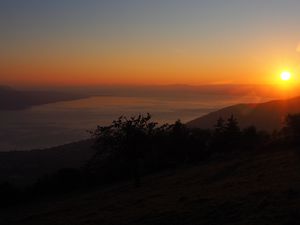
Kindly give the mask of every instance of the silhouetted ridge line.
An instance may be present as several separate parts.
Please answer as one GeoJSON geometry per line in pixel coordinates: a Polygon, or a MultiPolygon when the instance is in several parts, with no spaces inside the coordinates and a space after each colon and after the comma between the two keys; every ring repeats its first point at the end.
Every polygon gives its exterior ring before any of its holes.
{"type": "Polygon", "coordinates": [[[269,131],[278,130],[282,128],[285,116],[288,114],[295,114],[300,112],[300,97],[296,97],[291,99],[281,100],[275,100],[264,103],[250,104],[239,104],[227,107],[221,109],[203,116],[195,119],[187,123],[187,127],[200,128],[212,128],[216,120],[221,117],[226,118],[233,114],[236,117],[240,124],[242,128],[250,126],[255,126],[259,129],[261,129],[269,131]]]}

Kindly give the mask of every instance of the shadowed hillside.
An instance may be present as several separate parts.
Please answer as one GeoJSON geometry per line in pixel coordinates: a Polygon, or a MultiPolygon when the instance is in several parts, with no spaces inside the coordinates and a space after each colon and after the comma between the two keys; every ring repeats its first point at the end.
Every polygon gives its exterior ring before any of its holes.
{"type": "Polygon", "coordinates": [[[259,129],[261,129],[269,131],[278,130],[282,127],[284,119],[287,114],[294,114],[300,112],[300,97],[284,100],[280,100],[272,101],[264,103],[256,104],[240,104],[224,108],[214,112],[208,114],[204,116],[191,121],[186,124],[190,127],[201,128],[212,128],[219,117],[225,118],[229,117],[233,115],[237,118],[241,127],[255,126],[259,129]]]}
{"type": "Polygon", "coordinates": [[[19,224],[28,225],[63,225],[67,224],[78,225],[90,224],[131,225],[159,224],[164,225],[184,224],[189,225],[201,224],[260,225],[291,225],[300,220],[299,212],[300,204],[300,166],[298,153],[291,149],[278,150],[266,149],[265,151],[261,150],[254,154],[237,155],[224,160],[211,160],[193,167],[183,168],[145,177],[143,184],[140,188],[134,188],[131,183],[125,182],[84,192],[80,191],[63,197],[57,197],[29,204],[26,209],[22,206],[5,209],[0,214],[0,223],[4,225],[15,225],[19,224]]]}
{"type": "Polygon", "coordinates": [[[14,225],[21,224],[29,225],[42,224],[46,225],[83,224],[142,224],[159,224],[166,225],[183,224],[188,225],[198,224],[291,225],[300,219],[298,212],[300,207],[300,155],[299,150],[300,114],[287,116],[284,128],[279,135],[270,136],[251,127],[241,130],[236,119],[232,116],[225,121],[218,120],[214,130],[189,129],[178,120],[173,124],[159,125],[151,119],[151,114],[129,117],[120,117],[107,126],[99,126],[90,132],[92,139],[47,150],[12,154],[6,153],[2,154],[0,164],[4,167],[2,176],[11,173],[10,180],[22,177],[29,179],[39,178],[33,186],[21,189],[17,189],[8,182],[3,182],[0,187],[1,200],[0,224],[14,225]]]}

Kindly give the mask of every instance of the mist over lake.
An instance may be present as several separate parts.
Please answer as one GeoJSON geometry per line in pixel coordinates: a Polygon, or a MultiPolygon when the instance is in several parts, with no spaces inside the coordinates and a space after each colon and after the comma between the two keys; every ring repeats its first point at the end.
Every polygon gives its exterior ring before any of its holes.
{"type": "Polygon", "coordinates": [[[262,102],[269,99],[255,96],[245,96],[210,94],[184,96],[179,94],[176,96],[173,95],[137,97],[132,96],[128,97],[107,96],[93,97],[85,99],[50,104],[33,107],[29,109],[16,111],[0,111],[0,119],[1,123],[0,132],[0,151],[27,150],[45,148],[68,143],[84,139],[90,137],[86,131],[94,128],[98,125],[106,125],[121,115],[130,116],[149,112],[153,116],[153,120],[163,123],[171,123],[179,119],[183,122],[187,122],[195,118],[223,107],[239,103],[262,102]]]}

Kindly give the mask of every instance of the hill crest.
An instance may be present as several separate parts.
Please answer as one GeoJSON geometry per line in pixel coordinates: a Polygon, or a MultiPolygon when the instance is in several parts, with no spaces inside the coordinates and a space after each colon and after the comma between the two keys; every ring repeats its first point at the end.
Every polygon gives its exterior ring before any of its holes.
{"type": "Polygon", "coordinates": [[[300,97],[293,97],[295,98],[280,100],[273,100],[268,102],[262,103],[239,104],[223,108],[219,110],[210,113],[201,117],[195,119],[187,123],[187,127],[198,128],[212,128],[216,122],[218,118],[222,117],[222,118],[226,119],[232,115],[236,117],[241,127],[244,128],[250,126],[255,126],[259,129],[270,131],[281,129],[284,124],[285,118],[288,114],[293,114],[300,113],[300,97]]]}

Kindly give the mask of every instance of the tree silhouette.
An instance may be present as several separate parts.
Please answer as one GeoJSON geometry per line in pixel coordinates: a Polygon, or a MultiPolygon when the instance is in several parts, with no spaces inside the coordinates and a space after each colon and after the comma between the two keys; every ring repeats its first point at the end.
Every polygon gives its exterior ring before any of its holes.
{"type": "Polygon", "coordinates": [[[210,146],[210,151],[215,152],[217,151],[218,152],[222,149],[226,142],[225,133],[225,121],[221,116],[216,122],[216,123],[214,126],[213,135],[212,133],[212,138],[211,138],[209,146],[210,146]]]}
{"type": "Polygon", "coordinates": [[[98,126],[95,130],[90,132],[95,140],[95,147],[97,151],[96,157],[110,157],[114,158],[125,159],[130,170],[136,186],[140,186],[140,167],[139,162],[143,157],[149,145],[150,147],[149,143],[157,128],[158,130],[157,123],[151,121],[151,115],[147,114],[146,116],[142,115],[134,116],[129,118],[122,116],[112,122],[112,125],[108,126],[98,126]]]}
{"type": "Polygon", "coordinates": [[[222,135],[224,133],[225,129],[225,120],[221,117],[219,117],[215,125],[214,126],[215,129],[214,130],[215,135],[220,135],[218,134],[222,135]]]}
{"type": "MultiPolygon", "coordinates": [[[[240,143],[241,132],[240,129],[237,119],[232,115],[227,119],[225,126],[225,135],[227,147],[227,150],[231,151],[238,147],[240,143]]],[[[226,148],[225,145],[224,148],[226,148]]]]}
{"type": "Polygon", "coordinates": [[[210,146],[213,151],[223,152],[223,153],[231,151],[235,149],[238,145],[240,140],[239,140],[241,133],[237,120],[232,114],[226,121],[221,117],[218,119],[214,127],[213,136],[211,142],[211,146],[210,146]]]}
{"type": "Polygon", "coordinates": [[[177,120],[175,123],[169,126],[169,134],[170,138],[169,143],[171,147],[172,145],[172,152],[169,154],[173,155],[174,158],[175,156],[176,161],[184,161],[188,160],[188,151],[181,151],[184,149],[188,149],[189,145],[188,147],[189,140],[188,142],[189,136],[189,132],[187,128],[184,124],[182,124],[180,120],[177,120]]]}
{"type": "Polygon", "coordinates": [[[230,140],[234,141],[239,138],[241,133],[237,119],[232,115],[227,119],[225,126],[225,129],[226,137],[230,140]]]}
{"type": "Polygon", "coordinates": [[[290,140],[295,143],[299,143],[300,133],[300,114],[294,114],[292,115],[290,114],[286,116],[285,122],[285,126],[282,130],[283,134],[284,134],[286,139],[290,140]]]}

